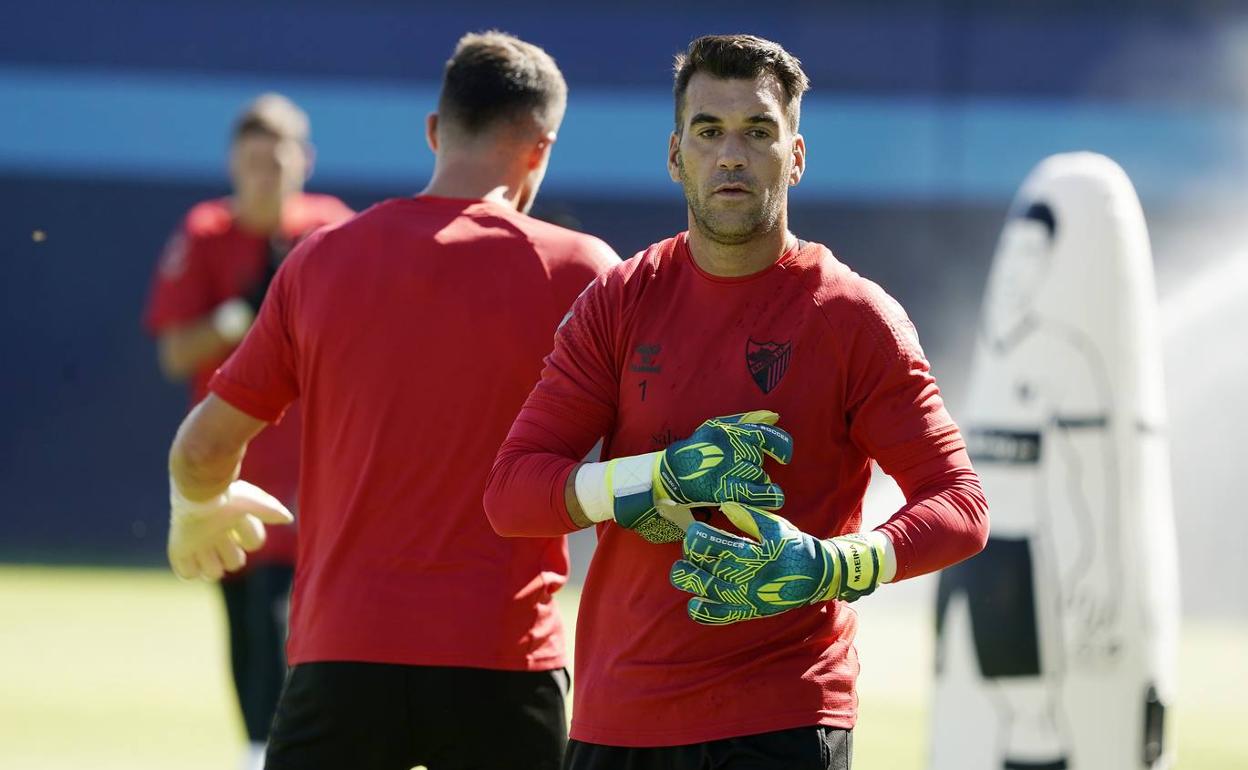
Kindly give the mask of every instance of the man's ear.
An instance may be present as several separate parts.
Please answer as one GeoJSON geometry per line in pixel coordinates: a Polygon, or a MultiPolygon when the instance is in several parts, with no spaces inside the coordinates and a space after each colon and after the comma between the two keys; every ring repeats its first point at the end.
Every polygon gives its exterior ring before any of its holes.
{"type": "Polygon", "coordinates": [[[438,150],[438,139],[437,135],[438,123],[438,113],[432,112],[426,116],[426,141],[431,150],[436,154],[438,150]]]}
{"type": "Polygon", "coordinates": [[[793,152],[793,164],[790,172],[789,181],[789,186],[796,186],[799,182],[804,173],[806,157],[806,149],[803,136],[798,134],[794,137],[793,152]]]}
{"type": "Polygon", "coordinates": [[[678,183],[681,181],[679,165],[680,163],[680,135],[673,131],[669,138],[669,144],[667,162],[669,173],[671,180],[678,183]]]}
{"type": "Polygon", "coordinates": [[[557,138],[557,134],[553,131],[548,131],[539,137],[537,141],[533,146],[530,156],[528,166],[530,170],[536,169],[547,161],[550,153],[557,138]]]}
{"type": "Polygon", "coordinates": [[[312,176],[315,167],[315,163],[317,158],[317,154],[315,146],[309,142],[303,142],[302,147],[305,158],[305,170],[304,181],[307,182],[312,176]]]}

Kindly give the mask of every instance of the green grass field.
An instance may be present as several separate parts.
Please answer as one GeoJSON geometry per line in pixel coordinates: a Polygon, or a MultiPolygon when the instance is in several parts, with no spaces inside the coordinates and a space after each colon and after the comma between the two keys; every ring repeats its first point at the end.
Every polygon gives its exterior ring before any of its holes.
{"type": "MultiPolygon", "coordinates": [[[[243,738],[228,686],[221,611],[215,589],[206,584],[181,583],[163,571],[16,567],[0,567],[0,768],[19,770],[156,770],[233,769],[243,738]]],[[[891,605],[878,594],[861,607],[861,721],[855,733],[855,770],[921,770],[925,753],[932,642],[925,613],[913,605],[891,605]]],[[[1180,770],[1228,770],[1248,767],[1248,698],[1248,623],[1188,622],[1183,632],[1179,701],[1175,710],[1180,770]]],[[[572,619],[576,595],[565,593],[565,616],[572,619]]]]}

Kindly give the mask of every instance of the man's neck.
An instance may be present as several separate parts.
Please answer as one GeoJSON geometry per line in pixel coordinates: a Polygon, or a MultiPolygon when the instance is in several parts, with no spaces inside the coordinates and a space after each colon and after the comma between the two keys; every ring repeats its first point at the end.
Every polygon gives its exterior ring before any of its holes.
{"type": "Polygon", "coordinates": [[[236,222],[245,230],[260,235],[271,235],[281,230],[283,207],[283,203],[244,201],[236,197],[232,201],[233,212],[236,222]]]}
{"type": "Polygon", "coordinates": [[[497,167],[493,167],[476,160],[439,160],[430,181],[420,194],[439,197],[475,200],[489,200],[518,210],[521,205],[522,185],[502,174],[497,167]]]}
{"type": "Polygon", "coordinates": [[[796,242],[796,237],[789,233],[785,222],[781,220],[776,228],[741,244],[725,244],[714,241],[702,232],[690,218],[688,242],[691,255],[699,268],[712,275],[723,277],[740,277],[762,272],[779,260],[796,242]]]}

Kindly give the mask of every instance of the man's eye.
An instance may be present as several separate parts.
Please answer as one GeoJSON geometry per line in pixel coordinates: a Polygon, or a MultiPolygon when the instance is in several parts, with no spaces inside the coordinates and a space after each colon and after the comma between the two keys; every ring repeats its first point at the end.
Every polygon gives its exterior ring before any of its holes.
{"type": "Polygon", "coordinates": [[[762,139],[769,138],[770,134],[764,129],[751,129],[747,134],[753,138],[758,138],[762,139]]]}
{"type": "Polygon", "coordinates": [[[717,137],[722,133],[719,129],[713,128],[707,128],[698,133],[700,137],[707,138],[713,138],[717,137]]]}

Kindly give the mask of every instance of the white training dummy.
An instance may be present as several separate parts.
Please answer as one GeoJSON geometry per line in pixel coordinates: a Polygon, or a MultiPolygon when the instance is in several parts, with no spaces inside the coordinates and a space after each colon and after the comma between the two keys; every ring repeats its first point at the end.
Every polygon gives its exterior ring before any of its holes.
{"type": "Polygon", "coordinates": [[[1075,153],[1049,157],[1032,172],[1018,193],[1000,238],[986,290],[967,403],[958,415],[990,505],[991,537],[983,553],[942,573],[938,591],[938,641],[931,770],[1137,770],[1169,767],[1174,758],[1164,713],[1173,702],[1178,619],[1177,557],[1170,489],[1157,308],[1148,235],[1138,197],[1122,168],[1102,155],[1075,153]]]}

